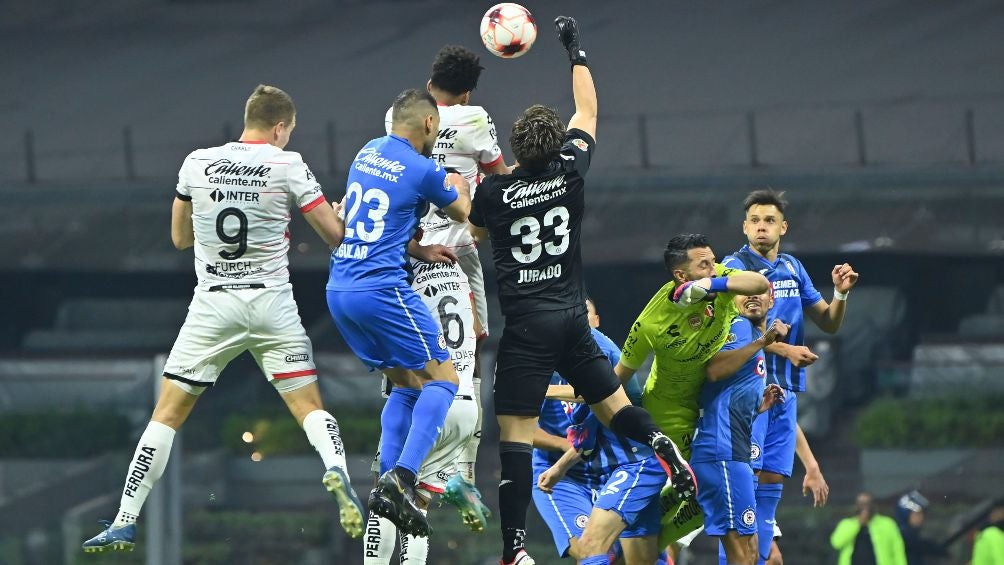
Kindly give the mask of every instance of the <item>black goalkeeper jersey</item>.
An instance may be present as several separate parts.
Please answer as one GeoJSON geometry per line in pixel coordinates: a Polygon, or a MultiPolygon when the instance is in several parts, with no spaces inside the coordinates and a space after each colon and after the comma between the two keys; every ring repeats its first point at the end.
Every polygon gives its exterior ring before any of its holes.
{"type": "Polygon", "coordinates": [[[583,305],[586,297],[581,264],[580,242],[581,224],[584,213],[584,176],[588,170],[595,142],[588,133],[572,128],[567,133],[558,158],[549,164],[545,171],[531,174],[518,167],[509,175],[493,175],[486,177],[476,190],[469,221],[476,226],[487,228],[491,238],[502,312],[507,316],[539,310],[558,310],[583,305]]]}

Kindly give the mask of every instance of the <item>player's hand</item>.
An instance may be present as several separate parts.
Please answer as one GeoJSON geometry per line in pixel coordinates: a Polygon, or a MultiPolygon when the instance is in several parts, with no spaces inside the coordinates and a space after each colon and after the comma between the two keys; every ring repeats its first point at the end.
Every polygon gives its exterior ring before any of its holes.
{"type": "Polygon", "coordinates": [[[429,263],[456,263],[458,259],[454,252],[449,248],[440,244],[433,244],[431,245],[418,245],[408,252],[413,256],[422,261],[429,263]]]}
{"type": "Polygon", "coordinates": [[[758,413],[762,413],[767,411],[773,406],[784,402],[784,390],[777,384],[768,384],[763,393],[762,401],[758,409],[758,413]]]}
{"type": "Polygon", "coordinates": [[[671,301],[682,307],[687,307],[703,300],[709,295],[708,290],[710,287],[710,278],[705,278],[695,281],[688,281],[677,286],[671,296],[671,301]]]}
{"type": "Polygon", "coordinates": [[[459,193],[470,195],[470,186],[467,180],[459,174],[455,172],[451,172],[446,175],[445,184],[453,186],[459,193]]]}
{"type": "Polygon", "coordinates": [[[841,265],[835,265],[831,274],[833,284],[839,292],[847,292],[853,288],[858,280],[859,275],[849,264],[845,263],[841,265]]]}
{"type": "Polygon", "coordinates": [[[827,503],[829,492],[829,487],[820,471],[817,469],[812,471],[807,471],[803,481],[802,490],[803,496],[807,496],[811,491],[813,498],[813,503],[814,507],[823,507],[827,503]]]}
{"type": "Polygon", "coordinates": [[[790,346],[785,350],[784,357],[788,358],[795,367],[804,367],[812,364],[819,358],[817,354],[813,353],[807,346],[790,346]]]}
{"type": "Polygon", "coordinates": [[[339,218],[344,222],[345,218],[345,197],[342,201],[336,202],[331,203],[333,209],[336,213],[339,218]]]}
{"type": "Polygon", "coordinates": [[[787,335],[790,329],[789,325],[785,324],[779,320],[775,319],[771,325],[761,338],[764,347],[768,346],[778,341],[782,341],[787,335]]]}
{"type": "Polygon", "coordinates": [[[568,427],[566,431],[566,438],[570,444],[579,454],[583,459],[587,459],[592,455],[596,445],[596,439],[594,431],[588,425],[576,424],[568,427]]]}
{"type": "Polygon", "coordinates": [[[577,64],[586,65],[586,53],[581,49],[579,33],[576,20],[568,16],[558,16],[554,21],[559,40],[567,51],[573,66],[577,64]]]}
{"type": "Polygon", "coordinates": [[[548,494],[553,492],[553,487],[560,482],[564,475],[556,465],[553,465],[538,476],[537,486],[540,490],[548,494]]]}

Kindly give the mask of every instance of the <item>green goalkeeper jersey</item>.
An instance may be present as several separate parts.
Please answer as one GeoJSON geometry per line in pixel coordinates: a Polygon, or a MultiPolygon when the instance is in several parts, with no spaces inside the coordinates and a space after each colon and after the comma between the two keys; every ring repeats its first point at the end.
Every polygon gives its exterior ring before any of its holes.
{"type": "MultiPolygon", "coordinates": [[[[726,343],[732,322],[738,313],[733,293],[718,293],[712,301],[704,301],[685,307],[672,302],[670,297],[678,284],[674,281],[662,287],[652,298],[632,326],[623,346],[620,363],[629,368],[637,370],[650,354],[654,352],[654,361],[644,388],[644,394],[649,397],[648,406],[655,400],[660,410],[669,413],[653,414],[657,422],[667,421],[667,416],[678,425],[695,426],[698,415],[698,396],[705,379],[705,365],[726,343]]],[[[715,263],[715,276],[726,276],[735,270],[715,263]]]]}

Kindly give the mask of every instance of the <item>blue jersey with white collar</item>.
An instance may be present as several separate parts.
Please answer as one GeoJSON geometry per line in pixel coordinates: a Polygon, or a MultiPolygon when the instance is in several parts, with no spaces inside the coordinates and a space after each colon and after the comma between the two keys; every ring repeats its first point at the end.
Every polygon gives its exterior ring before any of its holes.
{"type": "MultiPolygon", "coordinates": [[[[803,311],[811,307],[822,299],[800,261],[788,254],[778,254],[776,261],[770,262],[746,245],[736,253],[726,257],[722,262],[726,266],[737,269],[758,271],[770,281],[774,296],[774,304],[769,313],[768,324],[777,319],[791,326],[786,343],[799,346],[804,345],[804,322],[803,311]]],[[[767,352],[766,357],[768,379],[788,390],[800,392],[805,391],[805,368],[794,367],[787,358],[767,352]]]]}
{"type": "Polygon", "coordinates": [[[345,201],[345,236],[342,243],[331,255],[329,280],[326,289],[340,291],[357,291],[408,286],[409,271],[406,250],[429,203],[442,208],[456,200],[458,194],[453,187],[445,184],[446,171],[433,161],[419,154],[405,138],[389,135],[369,141],[359,152],[349,170],[345,201]]]}

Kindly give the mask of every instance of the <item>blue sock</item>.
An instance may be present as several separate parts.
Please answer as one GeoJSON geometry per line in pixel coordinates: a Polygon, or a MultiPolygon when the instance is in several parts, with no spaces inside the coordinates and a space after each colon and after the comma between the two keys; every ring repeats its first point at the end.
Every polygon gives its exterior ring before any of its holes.
{"type": "Polygon", "coordinates": [[[580,561],[580,565],[609,565],[609,559],[607,554],[603,554],[599,555],[595,555],[587,557],[580,561]]]}
{"type": "Polygon", "coordinates": [[[724,547],[724,545],[719,537],[718,546],[718,553],[719,559],[718,561],[719,565],[728,565],[727,556],[724,547]]]}
{"type": "Polygon", "coordinates": [[[449,409],[458,390],[458,385],[445,381],[431,381],[424,385],[418,400],[415,404],[412,416],[412,425],[396,465],[416,474],[435,442],[442,427],[449,409]]]}
{"type": "Polygon", "coordinates": [[[656,565],[668,565],[668,555],[666,551],[662,551],[659,555],[657,560],[656,565]]]}
{"type": "Polygon", "coordinates": [[[760,554],[757,563],[763,565],[769,556],[773,538],[776,511],[782,495],[783,483],[757,483],[755,495],[757,506],[756,510],[758,530],[758,550],[760,554]]]}
{"type": "Polygon", "coordinates": [[[400,457],[407,436],[411,426],[413,410],[421,392],[417,389],[394,387],[391,392],[384,406],[381,416],[380,465],[380,473],[382,474],[393,468],[400,457]]]}

